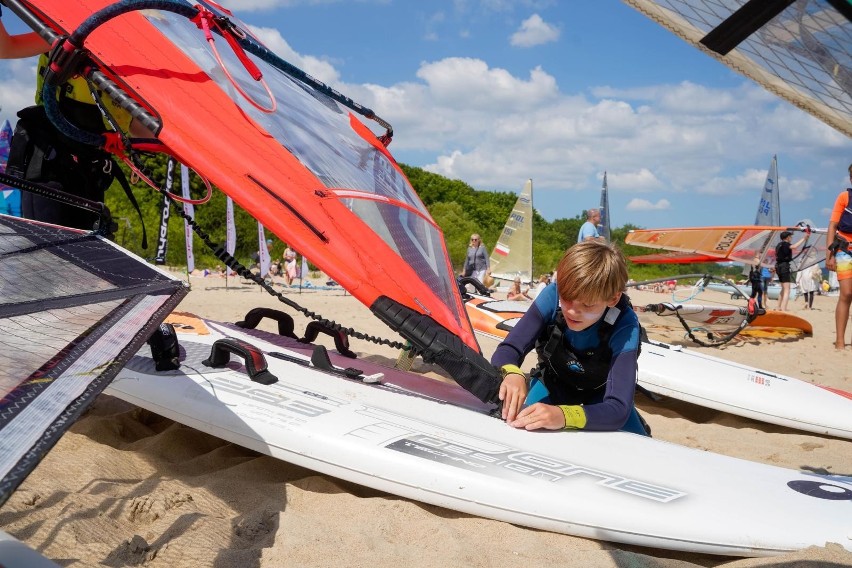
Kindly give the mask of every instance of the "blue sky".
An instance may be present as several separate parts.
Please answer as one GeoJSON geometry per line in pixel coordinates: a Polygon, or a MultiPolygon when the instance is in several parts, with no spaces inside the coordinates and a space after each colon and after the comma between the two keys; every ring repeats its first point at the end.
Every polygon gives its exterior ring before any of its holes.
{"type": "MultiPolygon", "coordinates": [[[[658,227],[751,224],[772,156],[778,154],[782,223],[792,224],[806,217],[824,228],[833,199],[848,182],[846,168],[852,160],[852,140],[703,54],[625,4],[610,0],[234,0],[222,3],[232,8],[275,52],[368,107],[393,124],[396,133],[391,149],[397,160],[467,182],[475,188],[518,192],[527,178],[534,180],[534,205],[547,220],[574,216],[598,203],[603,171],[607,171],[613,224],[658,227]]],[[[14,110],[30,104],[35,61],[0,61],[0,119],[14,119],[14,110]]],[[[7,28],[22,30],[8,11],[4,11],[7,28]]]]}

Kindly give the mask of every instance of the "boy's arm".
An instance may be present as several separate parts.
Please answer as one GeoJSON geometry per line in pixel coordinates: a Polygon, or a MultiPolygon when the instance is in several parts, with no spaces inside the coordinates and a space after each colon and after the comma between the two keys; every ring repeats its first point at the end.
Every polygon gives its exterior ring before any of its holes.
{"type": "Polygon", "coordinates": [[[535,301],[510,332],[504,341],[496,348],[491,360],[492,365],[500,369],[503,376],[503,381],[500,386],[499,397],[503,402],[502,417],[510,423],[515,420],[526,398],[527,392],[526,378],[520,367],[527,353],[531,351],[546,322],[545,321],[535,301]]]}

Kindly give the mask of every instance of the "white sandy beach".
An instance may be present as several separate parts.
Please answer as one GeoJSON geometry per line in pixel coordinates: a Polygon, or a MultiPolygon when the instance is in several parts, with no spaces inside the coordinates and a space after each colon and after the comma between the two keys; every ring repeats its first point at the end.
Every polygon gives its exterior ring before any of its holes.
{"type": "MultiPolygon", "coordinates": [[[[852,566],[852,554],[835,544],[765,559],[737,559],[633,547],[528,529],[398,498],[266,457],[191,429],[107,396],[101,396],[0,510],[0,527],[64,566],[235,567],[475,566],[480,567],[610,566],[663,567],[852,566]]],[[[750,460],[789,468],[852,476],[852,441],[795,431],[668,399],[656,403],[640,396],[636,403],[658,439],[750,460]]],[[[834,388],[852,391],[852,352],[833,349],[835,297],[817,296],[814,310],[804,310],[801,299],[791,303],[794,312],[814,324],[814,337],[782,340],[742,336],[721,348],[699,348],[686,341],[678,322],[649,314],[641,316],[652,337],[834,388]]],[[[222,321],[237,321],[252,307],[284,307],[260,289],[217,278],[192,278],[192,291],[177,309],[222,321]]],[[[391,339],[399,339],[355,299],[339,290],[292,291],[287,296],[303,305],[358,330],[391,339]]],[[[398,351],[353,339],[350,347],[361,356],[393,365],[398,351]]],[[[671,295],[644,291],[630,293],[635,305],[671,300],[671,295]]],[[[725,295],[706,291],[698,300],[710,303],[731,303],[725,295]]],[[[418,361],[413,370],[439,376],[441,372],[418,361]]],[[[489,357],[497,343],[483,338],[482,349],[489,357]]],[[[307,322],[300,316],[295,318],[297,334],[307,322]]],[[[852,540],[852,507],[848,535],[852,540]]]]}

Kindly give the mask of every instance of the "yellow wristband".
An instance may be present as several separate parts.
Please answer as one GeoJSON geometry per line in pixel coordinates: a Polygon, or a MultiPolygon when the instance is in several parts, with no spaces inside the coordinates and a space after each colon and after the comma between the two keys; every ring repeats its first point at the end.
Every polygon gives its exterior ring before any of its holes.
{"type": "Polygon", "coordinates": [[[565,420],[565,428],[580,429],[584,428],[587,422],[585,412],[581,405],[561,405],[558,407],[562,410],[565,420]]]}
{"type": "Polygon", "coordinates": [[[519,367],[515,365],[509,364],[505,364],[500,369],[502,378],[504,378],[509,374],[517,374],[524,375],[523,371],[519,367]]]}

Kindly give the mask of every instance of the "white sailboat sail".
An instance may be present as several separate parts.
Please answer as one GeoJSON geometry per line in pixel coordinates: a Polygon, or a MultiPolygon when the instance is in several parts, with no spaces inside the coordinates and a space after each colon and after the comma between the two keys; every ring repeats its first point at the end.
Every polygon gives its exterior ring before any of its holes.
{"type": "Polygon", "coordinates": [[[600,213],[601,219],[599,227],[599,231],[600,235],[604,236],[607,242],[611,242],[611,230],[610,213],[608,197],[608,189],[606,172],[604,172],[600,204],[600,213]]]}
{"type": "Polygon", "coordinates": [[[781,226],[780,207],[780,201],[778,181],[777,156],[773,156],[764,186],[755,219],[754,224],[758,226],[781,226]]]}
{"type": "Polygon", "coordinates": [[[520,275],[522,282],[530,283],[532,277],[532,228],[533,218],[532,195],[532,180],[528,179],[518,198],[490,257],[490,266],[492,278],[499,280],[512,280],[520,275]]]}

